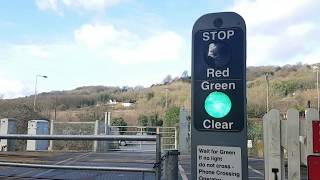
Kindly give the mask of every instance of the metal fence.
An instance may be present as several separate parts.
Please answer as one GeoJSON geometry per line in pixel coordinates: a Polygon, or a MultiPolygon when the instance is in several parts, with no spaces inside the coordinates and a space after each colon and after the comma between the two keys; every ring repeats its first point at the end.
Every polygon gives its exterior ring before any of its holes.
{"type": "MultiPolygon", "coordinates": [[[[71,135],[95,135],[95,128],[96,124],[95,121],[81,122],[67,122],[51,121],[50,130],[50,134],[71,135]]],[[[89,151],[93,150],[94,142],[92,141],[50,141],[51,146],[50,150],[61,151],[77,151],[81,150],[85,151],[89,151]]]]}
{"type": "Polygon", "coordinates": [[[161,165],[160,167],[161,161],[161,135],[151,135],[147,136],[139,135],[36,135],[14,134],[8,134],[6,135],[0,135],[0,139],[6,139],[29,140],[63,140],[82,141],[86,140],[93,141],[142,141],[146,142],[155,141],[156,143],[156,160],[154,168],[142,168],[120,167],[110,167],[88,166],[76,166],[56,165],[34,164],[0,162],[0,166],[22,167],[33,168],[57,169],[61,169],[84,170],[107,171],[115,171],[138,172],[142,172],[144,177],[144,172],[150,172],[155,173],[156,180],[161,180],[161,165]]]}
{"type": "MultiPolygon", "coordinates": [[[[164,150],[170,150],[177,149],[178,143],[178,132],[177,127],[169,127],[147,126],[110,126],[111,128],[111,134],[117,133],[121,135],[139,135],[143,136],[159,134],[161,135],[161,149],[164,150]]],[[[133,150],[146,151],[150,151],[155,148],[154,147],[152,147],[156,145],[152,142],[138,141],[140,142],[132,141],[123,141],[119,142],[119,147],[110,150],[120,150],[124,151],[128,150],[129,151],[133,150]]]]}
{"type": "MultiPolygon", "coordinates": [[[[161,140],[162,150],[173,150],[178,148],[178,131],[177,127],[170,127],[148,126],[109,126],[102,121],[92,121],[88,122],[51,122],[50,134],[77,135],[106,135],[104,134],[112,135],[137,135],[142,136],[160,134],[161,136],[161,140]]],[[[105,142],[81,141],[58,141],[50,142],[51,148],[50,150],[77,151],[81,149],[86,151],[95,150],[107,147],[108,151],[112,150],[115,151],[154,151],[156,145],[155,142],[140,141],[138,142],[136,141],[123,140],[119,141],[109,141],[107,146],[103,144],[105,142]]]]}

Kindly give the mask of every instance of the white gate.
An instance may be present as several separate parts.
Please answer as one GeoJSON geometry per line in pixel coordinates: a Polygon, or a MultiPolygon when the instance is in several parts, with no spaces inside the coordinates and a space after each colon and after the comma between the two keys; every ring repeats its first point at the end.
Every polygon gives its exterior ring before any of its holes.
{"type": "Polygon", "coordinates": [[[284,159],[285,159],[287,155],[288,167],[288,180],[301,180],[300,169],[300,164],[307,165],[307,156],[313,154],[313,142],[312,121],[319,120],[319,116],[318,112],[314,109],[307,109],[305,113],[305,118],[299,118],[299,112],[295,109],[289,109],[286,115],[282,119],[278,110],[273,109],[266,114],[263,118],[264,146],[265,175],[265,180],[274,180],[276,175],[280,179],[285,179],[284,159]]]}

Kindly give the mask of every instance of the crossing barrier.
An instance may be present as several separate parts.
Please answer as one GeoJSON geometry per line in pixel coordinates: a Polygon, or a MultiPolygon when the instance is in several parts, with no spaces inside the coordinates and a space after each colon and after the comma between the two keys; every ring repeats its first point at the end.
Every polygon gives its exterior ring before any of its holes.
{"type": "Polygon", "coordinates": [[[319,113],[314,109],[307,109],[305,113],[305,118],[299,116],[299,112],[295,109],[289,109],[284,117],[281,116],[279,111],[275,109],[271,109],[263,118],[264,153],[265,169],[265,180],[271,180],[278,179],[285,180],[285,159],[287,159],[288,169],[288,179],[293,180],[301,180],[300,165],[307,165],[307,157],[310,155],[315,155],[313,148],[313,130],[312,125],[314,121],[319,121],[319,113]]]}

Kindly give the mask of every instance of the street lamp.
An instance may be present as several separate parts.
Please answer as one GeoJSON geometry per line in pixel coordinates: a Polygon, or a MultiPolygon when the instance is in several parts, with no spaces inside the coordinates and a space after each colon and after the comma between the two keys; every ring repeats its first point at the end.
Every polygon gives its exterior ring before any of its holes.
{"type": "Polygon", "coordinates": [[[267,83],[267,99],[266,97],[267,103],[267,112],[269,112],[269,77],[273,75],[273,72],[265,72],[265,76],[267,83]]]}
{"type": "Polygon", "coordinates": [[[37,90],[37,78],[40,77],[44,78],[48,78],[48,76],[42,75],[36,75],[35,87],[34,100],[34,108],[33,106],[35,112],[36,110],[36,104],[37,90]]]}
{"type": "Polygon", "coordinates": [[[319,105],[320,107],[319,103],[320,105],[319,96],[319,66],[313,66],[313,70],[317,73],[317,103],[318,113],[320,112],[319,105]]]}
{"type": "Polygon", "coordinates": [[[165,107],[167,110],[168,106],[168,88],[164,89],[166,90],[166,98],[165,107]]]}

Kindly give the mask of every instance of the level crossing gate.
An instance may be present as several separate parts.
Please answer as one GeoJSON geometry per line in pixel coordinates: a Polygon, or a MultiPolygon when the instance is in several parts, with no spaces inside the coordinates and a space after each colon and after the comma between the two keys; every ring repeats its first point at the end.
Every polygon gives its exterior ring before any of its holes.
{"type": "Polygon", "coordinates": [[[300,165],[307,165],[307,158],[311,155],[320,155],[320,154],[314,153],[314,149],[313,147],[314,143],[313,134],[320,132],[313,132],[312,124],[315,122],[319,122],[319,113],[314,109],[307,109],[305,112],[305,118],[299,118],[299,112],[295,109],[289,109],[284,118],[281,118],[279,110],[273,109],[263,116],[264,155],[265,167],[265,180],[271,180],[278,179],[285,180],[285,159],[287,159],[288,169],[288,180],[300,180],[301,178],[300,165]]]}

